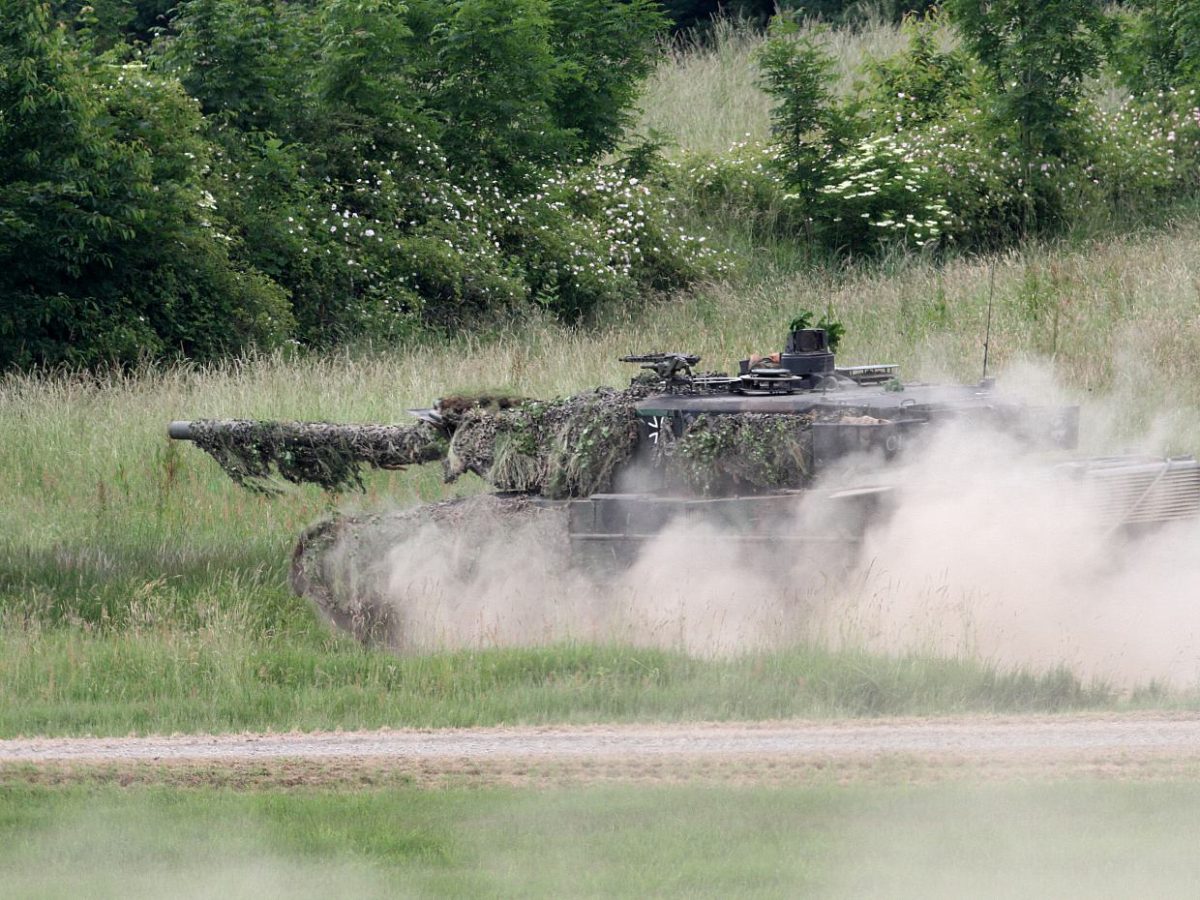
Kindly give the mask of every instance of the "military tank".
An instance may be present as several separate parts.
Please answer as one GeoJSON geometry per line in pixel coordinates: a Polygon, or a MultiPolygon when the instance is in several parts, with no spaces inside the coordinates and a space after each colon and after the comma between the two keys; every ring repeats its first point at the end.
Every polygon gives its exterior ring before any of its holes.
{"type": "MultiPolygon", "coordinates": [[[[169,437],[193,441],[211,454],[234,479],[251,490],[270,490],[275,476],[337,490],[360,484],[362,465],[394,470],[441,460],[447,482],[474,472],[492,489],[483,495],[410,509],[335,516],[313,525],[298,539],[290,582],[329,622],[365,641],[404,647],[404,626],[393,603],[384,603],[376,563],[429,527],[444,540],[460,538],[453,566],[476,566],[470,534],[519,528],[533,534],[553,557],[591,574],[631,565],[645,545],[671,528],[693,528],[708,540],[741,546],[767,564],[808,552],[818,558],[850,559],[869,526],[886,518],[900,493],[913,487],[885,475],[898,463],[915,456],[952,422],[992,430],[1025,451],[1059,453],[1046,469],[1054,478],[1082,485],[1079,498],[1107,530],[1140,529],[1200,515],[1200,466],[1194,458],[1113,457],[1060,459],[1079,444],[1079,407],[1072,405],[1031,405],[1006,399],[990,378],[966,386],[903,382],[895,364],[838,366],[828,328],[792,327],[781,351],[740,360],[737,373],[700,372],[697,353],[660,352],[623,357],[640,370],[625,390],[602,389],[552,401],[487,396],[442,398],[427,408],[411,410],[412,422],[390,425],[204,420],[171,422],[169,437]]],[[[443,565],[446,555],[436,543],[420,551],[443,565]]]]}

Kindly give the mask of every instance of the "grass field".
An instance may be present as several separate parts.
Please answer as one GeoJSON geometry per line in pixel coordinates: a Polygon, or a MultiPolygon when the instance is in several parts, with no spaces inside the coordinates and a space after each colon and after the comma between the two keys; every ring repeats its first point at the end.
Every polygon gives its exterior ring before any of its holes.
{"type": "Polygon", "coordinates": [[[1195,315],[1198,225],[1185,221],[1159,232],[940,266],[910,257],[841,273],[784,271],[770,266],[585,332],[534,322],[489,339],[320,358],[267,357],[215,369],[178,369],[96,379],[78,376],[8,377],[0,383],[0,471],[0,645],[0,733],[49,732],[486,722],[600,718],[709,717],[982,709],[1051,709],[1104,703],[1108,692],[1058,678],[1030,679],[1028,700],[979,660],[949,664],[831,656],[807,647],[780,658],[703,662],[668,653],[570,647],[539,653],[501,651],[400,661],[331,638],[285,586],[285,566],[295,534],[334,505],[408,504],[446,495],[436,469],[372,475],[367,495],[335,499],[309,488],[266,499],[240,490],[200,451],[166,441],[168,420],[213,415],[390,422],[448,389],[515,386],[544,397],[628,377],[615,357],[640,347],[691,346],[721,366],[748,349],[772,347],[795,309],[830,306],[847,325],[845,359],[900,362],[911,376],[971,378],[978,373],[988,293],[994,276],[993,367],[1002,374],[1034,359],[1053,373],[1068,396],[1097,400],[1085,442],[1093,450],[1152,439],[1177,453],[1200,448],[1196,359],[1200,357],[1200,319],[1195,315]],[[761,671],[796,673],[805,687],[758,677],[761,671]]]}
{"type": "Polygon", "coordinates": [[[1192,897],[1200,887],[1200,867],[1191,848],[1200,819],[1200,790],[1195,783],[1066,783],[951,785],[930,787],[816,786],[807,788],[637,787],[533,791],[485,789],[251,792],[100,788],[84,789],[0,788],[0,865],[5,873],[4,893],[14,896],[158,897],[492,896],[909,897],[1192,897]]]}
{"type": "MultiPolygon", "coordinates": [[[[239,490],[201,451],[167,441],[164,428],[171,419],[211,417],[396,421],[442,394],[499,388],[541,398],[624,381],[631,373],[616,358],[630,352],[674,348],[702,352],[707,367],[730,369],[748,352],[778,349],[787,322],[800,310],[830,311],[846,325],[843,362],[899,362],[908,378],[977,379],[992,301],[991,371],[1018,381],[1036,369],[1032,384],[1086,402],[1083,443],[1092,452],[1131,446],[1176,453],[1200,451],[1200,319],[1197,309],[1199,223],[1194,209],[1180,209],[1149,227],[1118,233],[1098,222],[1093,235],[989,257],[940,260],[907,253],[842,267],[817,266],[799,246],[755,238],[733,225],[713,232],[734,266],[729,278],[636,309],[614,310],[585,330],[531,318],[488,335],[323,356],[277,354],[208,368],[176,368],[97,376],[62,373],[0,379],[0,734],[526,722],[1068,709],[1129,702],[1104,685],[1082,684],[1064,672],[1000,672],[986,659],[939,660],[917,653],[897,659],[806,646],[767,655],[703,661],[667,650],[562,645],[540,650],[486,649],[399,660],[330,635],[284,583],[290,548],[303,526],[337,508],[404,506],[481,489],[471,478],[445,487],[437,467],[369,476],[367,494],[333,497],[302,487],[268,499],[239,490]]],[[[713,52],[682,48],[669,58],[647,89],[645,121],[683,149],[719,149],[747,133],[765,135],[767,111],[747,66],[757,38],[726,29],[713,52]],[[694,89],[734,117],[726,121],[685,93],[694,89]]],[[[882,26],[834,39],[847,72],[865,53],[889,53],[899,39],[893,28],[882,26]]],[[[1196,698],[1148,687],[1135,702],[1192,705],[1196,698]]]]}

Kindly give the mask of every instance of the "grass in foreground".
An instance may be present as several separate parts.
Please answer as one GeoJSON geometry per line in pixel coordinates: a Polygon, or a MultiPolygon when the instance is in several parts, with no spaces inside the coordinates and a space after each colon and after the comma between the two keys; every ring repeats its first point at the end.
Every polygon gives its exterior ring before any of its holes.
{"type": "Polygon", "coordinates": [[[782,653],[729,660],[700,660],[677,653],[621,647],[570,646],[446,653],[405,658],[363,651],[348,640],[318,641],[295,637],[247,639],[230,632],[86,635],[57,628],[33,639],[7,634],[0,638],[0,736],[263,730],[460,726],[658,720],[747,720],[800,717],[1079,710],[1110,705],[1115,699],[1103,686],[1085,687],[1066,671],[1045,674],[1001,673],[979,662],[943,660],[915,655],[897,658],[805,647],[782,653]]]}
{"type": "Polygon", "coordinates": [[[11,788],[0,791],[0,866],[5,872],[5,892],[16,896],[285,896],[594,896],[1061,897],[1196,896],[1200,881],[1193,845],[1200,818],[1200,787],[1192,783],[1131,784],[1072,781],[1059,783],[964,785],[918,788],[611,788],[565,791],[391,789],[371,792],[230,793],[157,789],[77,789],[11,788]]]}

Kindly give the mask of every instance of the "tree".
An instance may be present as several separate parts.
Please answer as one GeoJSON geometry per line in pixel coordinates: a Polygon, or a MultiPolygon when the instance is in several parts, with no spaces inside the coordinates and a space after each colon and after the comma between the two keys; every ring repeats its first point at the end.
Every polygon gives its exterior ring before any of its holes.
{"type": "Polygon", "coordinates": [[[627,0],[621,3],[608,3],[595,0],[552,0],[550,6],[552,47],[562,66],[552,102],[555,123],[575,136],[575,147],[571,152],[588,158],[612,150],[631,121],[638,92],[657,61],[655,38],[666,28],[666,21],[652,0],[627,0]]]}
{"type": "Polygon", "coordinates": [[[1020,194],[1027,200],[1016,227],[1021,232],[1057,226],[1063,214],[1062,178],[1043,177],[1049,170],[1086,164],[1090,151],[1080,114],[1086,78],[1097,73],[1112,43],[1113,24],[1096,0],[947,0],[946,8],[959,27],[966,48],[979,60],[987,74],[987,112],[994,139],[1018,160],[1020,194]]]}
{"type": "Polygon", "coordinates": [[[141,356],[180,353],[202,357],[233,351],[255,342],[269,342],[287,332],[289,319],[284,295],[256,273],[240,270],[230,263],[223,234],[199,179],[207,149],[198,136],[201,120],[195,105],[176,84],[151,76],[140,66],[88,67],[67,41],[65,30],[52,21],[47,5],[36,0],[0,0],[0,298],[0,367],[62,363],[91,364],[133,361],[141,356]]]}
{"type": "Polygon", "coordinates": [[[1086,78],[1097,73],[1113,38],[1113,25],[1097,0],[947,0],[946,7],[961,31],[966,48],[982,63],[990,78],[991,116],[999,131],[1013,140],[1025,161],[1045,156],[1068,159],[1079,147],[1076,113],[1086,78]]]}
{"type": "Polygon", "coordinates": [[[1190,0],[1142,0],[1131,5],[1132,13],[1122,43],[1121,71],[1125,84],[1136,94],[1146,95],[1169,91],[1174,88],[1200,88],[1200,5],[1190,0]]]}
{"type": "Polygon", "coordinates": [[[453,164],[463,170],[494,174],[508,183],[519,183],[537,166],[566,157],[573,142],[571,133],[556,122],[551,109],[565,72],[551,42],[551,19],[547,0],[457,0],[432,36],[434,53],[430,107],[444,124],[442,144],[453,164]]]}
{"type": "Polygon", "coordinates": [[[279,133],[293,117],[300,115],[298,98],[307,75],[308,31],[303,27],[307,20],[304,9],[283,3],[234,0],[188,0],[181,4],[173,22],[173,35],[159,52],[167,70],[179,77],[189,95],[199,100],[204,114],[222,124],[230,124],[240,129],[279,133]]]}
{"type": "Polygon", "coordinates": [[[134,42],[147,45],[152,41],[157,30],[166,26],[177,4],[174,0],[106,0],[100,3],[90,3],[85,0],[56,0],[51,5],[51,14],[56,20],[70,24],[100,50],[107,50],[134,42]]]}
{"type": "Polygon", "coordinates": [[[797,36],[795,27],[784,20],[777,20],[774,36],[761,48],[757,60],[764,88],[776,100],[772,112],[772,127],[786,179],[802,201],[811,203],[827,180],[828,167],[847,147],[854,128],[851,118],[837,103],[828,85],[834,83],[833,62],[811,35],[797,36]]]}

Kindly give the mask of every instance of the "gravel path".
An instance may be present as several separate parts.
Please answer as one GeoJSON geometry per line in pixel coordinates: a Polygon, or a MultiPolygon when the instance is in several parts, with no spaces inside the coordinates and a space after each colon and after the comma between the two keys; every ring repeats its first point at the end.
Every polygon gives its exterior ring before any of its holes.
{"type": "Polygon", "coordinates": [[[616,725],[313,733],[209,735],[107,738],[37,738],[0,741],[0,763],[112,761],[214,761],[235,762],[304,759],[480,760],[521,758],[530,760],[695,758],[816,757],[851,761],[896,755],[985,759],[1020,754],[1050,759],[1077,756],[1130,758],[1140,755],[1200,760],[1200,713],[1114,715],[905,719],[840,722],[696,723],[673,725],[616,725]]]}

